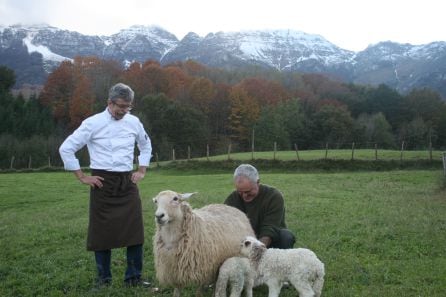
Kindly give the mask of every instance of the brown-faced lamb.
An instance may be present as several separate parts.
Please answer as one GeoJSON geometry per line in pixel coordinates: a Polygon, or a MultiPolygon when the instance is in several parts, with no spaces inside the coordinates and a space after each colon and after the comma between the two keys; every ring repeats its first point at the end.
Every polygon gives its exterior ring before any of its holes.
{"type": "MultiPolygon", "coordinates": [[[[249,236],[242,242],[241,255],[249,258],[251,269],[255,270],[254,285],[267,284],[269,292],[268,297],[278,297],[284,282],[290,282],[298,292],[300,297],[320,297],[323,288],[325,271],[324,265],[311,250],[303,248],[287,249],[277,249],[273,248],[267,249],[265,245],[254,237],[249,236]]],[[[237,264],[231,267],[237,269],[237,264]]]]}
{"type": "Polygon", "coordinates": [[[174,287],[174,297],[180,296],[180,289],[185,287],[195,285],[199,287],[195,295],[200,296],[204,287],[214,283],[217,277],[219,267],[226,259],[240,254],[240,242],[247,236],[254,236],[254,232],[246,215],[237,209],[223,204],[211,204],[199,209],[193,209],[185,200],[191,197],[194,193],[181,194],[168,190],[159,193],[153,200],[157,207],[155,214],[156,230],[153,241],[153,247],[156,277],[160,285],[174,287]]]}

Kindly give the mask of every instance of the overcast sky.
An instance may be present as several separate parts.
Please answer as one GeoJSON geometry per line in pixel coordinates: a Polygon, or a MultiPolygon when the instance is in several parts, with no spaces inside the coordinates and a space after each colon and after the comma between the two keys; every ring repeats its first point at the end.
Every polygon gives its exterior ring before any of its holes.
{"type": "Polygon", "coordinates": [[[0,25],[43,23],[56,27],[91,35],[110,35],[133,25],[157,25],[172,33],[180,40],[189,32],[194,32],[203,37],[208,33],[271,29],[290,29],[320,35],[341,48],[356,51],[365,49],[368,45],[389,40],[401,43],[423,44],[435,41],[446,41],[446,0],[271,0],[154,0],[127,0],[123,1],[103,0],[0,0],[0,25]]]}

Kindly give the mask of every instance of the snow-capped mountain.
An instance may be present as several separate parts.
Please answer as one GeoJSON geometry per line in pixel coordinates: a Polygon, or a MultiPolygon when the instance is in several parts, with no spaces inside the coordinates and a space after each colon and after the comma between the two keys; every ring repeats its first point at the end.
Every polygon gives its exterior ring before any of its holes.
{"type": "Polygon", "coordinates": [[[325,73],[348,82],[374,85],[384,83],[404,93],[415,87],[429,87],[441,93],[446,99],[446,42],[442,41],[421,45],[400,44],[388,41],[375,44],[360,52],[354,52],[343,49],[331,43],[321,36],[298,31],[284,30],[227,32],[210,33],[203,38],[191,32],[181,40],[162,28],[154,26],[133,26],[110,36],[90,36],[45,25],[27,26],[15,25],[7,27],[0,27],[0,64],[5,65],[15,70],[18,86],[24,83],[43,84],[49,72],[64,59],[72,59],[76,56],[95,56],[105,59],[113,59],[127,65],[133,61],[143,62],[150,59],[158,61],[162,64],[192,59],[209,66],[235,69],[243,65],[252,64],[284,71],[294,71],[316,73],[325,73]]]}
{"type": "Polygon", "coordinates": [[[178,45],[168,52],[168,53],[161,62],[169,62],[188,59],[193,59],[209,65],[221,67],[228,63],[238,64],[241,63],[254,63],[268,67],[272,67],[280,71],[295,70],[297,64],[303,65],[310,61],[317,61],[321,69],[312,69],[312,71],[319,71],[326,66],[342,64],[354,57],[354,53],[340,48],[329,42],[319,35],[311,35],[303,32],[287,30],[275,30],[273,31],[249,31],[209,34],[205,37],[201,38],[194,33],[190,33],[181,40],[178,45]]]}

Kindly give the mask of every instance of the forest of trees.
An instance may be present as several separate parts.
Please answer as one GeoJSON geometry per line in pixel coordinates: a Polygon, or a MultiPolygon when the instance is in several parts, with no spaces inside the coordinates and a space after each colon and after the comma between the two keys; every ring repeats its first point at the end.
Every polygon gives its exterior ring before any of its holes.
{"type": "Polygon", "coordinates": [[[322,149],[328,144],[331,148],[348,148],[354,141],[356,148],[371,148],[376,146],[386,149],[399,148],[403,142],[406,149],[446,148],[446,103],[439,94],[429,89],[415,89],[404,96],[385,85],[373,86],[346,84],[319,74],[304,74],[267,70],[254,66],[231,71],[206,67],[193,61],[181,62],[165,66],[150,60],[143,63],[133,63],[126,68],[114,61],[99,59],[95,57],[76,57],[72,62],[64,61],[49,76],[40,94],[25,100],[21,95],[13,96],[10,91],[15,82],[15,74],[9,69],[0,65],[0,168],[9,168],[12,157],[16,163],[31,163],[43,165],[50,164],[61,166],[57,150],[61,142],[88,116],[104,110],[109,88],[116,82],[126,83],[135,90],[135,99],[133,113],[140,118],[151,137],[154,151],[161,160],[170,158],[173,148],[179,158],[185,158],[189,147],[194,156],[204,156],[209,145],[211,155],[225,153],[229,144],[236,151],[249,151],[255,138],[255,151],[272,150],[275,142],[278,150],[292,150],[296,144],[301,149],[322,149]]]}

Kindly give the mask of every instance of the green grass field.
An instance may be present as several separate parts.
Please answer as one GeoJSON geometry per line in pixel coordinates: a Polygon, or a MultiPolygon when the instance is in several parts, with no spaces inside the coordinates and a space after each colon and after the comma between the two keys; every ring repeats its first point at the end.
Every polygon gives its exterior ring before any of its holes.
{"type": "MultiPolygon", "coordinates": [[[[325,264],[326,274],[323,296],[337,297],[354,296],[418,296],[441,297],[446,296],[446,193],[444,189],[444,179],[442,170],[409,170],[380,172],[296,173],[260,172],[262,182],[275,186],[283,192],[286,200],[288,226],[297,234],[297,246],[311,248],[325,264]]],[[[148,289],[123,287],[122,279],[125,268],[125,249],[113,250],[112,262],[113,286],[99,291],[92,290],[95,273],[93,254],[85,250],[86,232],[88,220],[88,188],[77,181],[71,173],[63,172],[45,173],[20,173],[0,174],[0,296],[150,296],[154,294],[148,289]]],[[[146,229],[146,242],[144,248],[144,277],[155,279],[151,241],[154,231],[153,207],[151,199],[161,190],[169,189],[181,192],[199,192],[191,202],[193,207],[200,207],[206,204],[222,202],[233,188],[231,177],[233,172],[199,174],[195,171],[155,170],[148,173],[140,185],[146,229]]],[[[172,290],[163,287],[155,296],[172,296],[172,290]]],[[[254,289],[254,296],[267,296],[266,287],[254,289]]],[[[298,296],[293,289],[282,290],[281,296],[298,296]]],[[[184,296],[193,296],[192,289],[184,291],[184,296]]],[[[211,296],[210,290],[206,296],[211,296]]]]}

